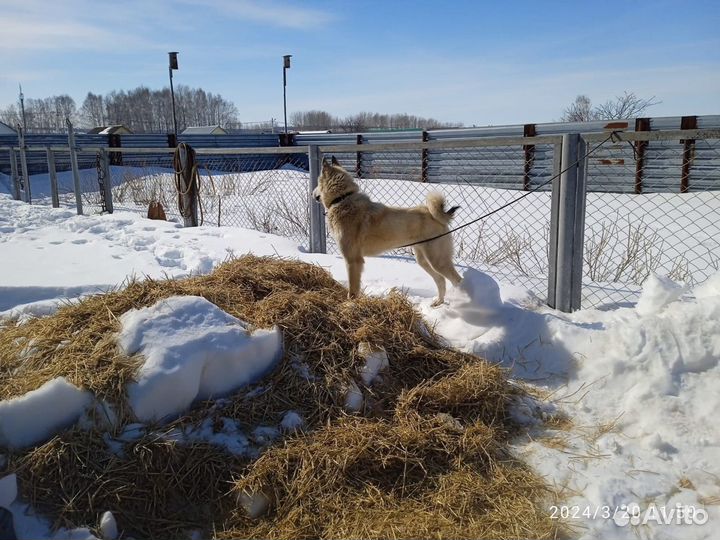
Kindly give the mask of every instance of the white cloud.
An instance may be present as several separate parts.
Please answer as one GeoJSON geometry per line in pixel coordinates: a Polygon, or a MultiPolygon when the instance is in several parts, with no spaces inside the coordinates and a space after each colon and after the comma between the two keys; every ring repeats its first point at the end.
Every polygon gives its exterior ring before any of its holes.
{"type": "Polygon", "coordinates": [[[147,33],[141,33],[137,19],[133,19],[137,12],[134,2],[128,2],[121,7],[113,8],[88,0],[70,0],[61,3],[38,0],[3,0],[3,19],[12,23],[3,26],[0,36],[0,49],[26,55],[40,51],[84,50],[97,51],[151,49],[160,48],[155,40],[150,39],[147,33]]]}
{"type": "Polygon", "coordinates": [[[328,23],[334,19],[333,15],[321,10],[293,5],[287,2],[248,0],[181,0],[181,2],[192,5],[208,7],[228,16],[241,20],[263,23],[273,26],[297,29],[308,29],[328,23]]]}

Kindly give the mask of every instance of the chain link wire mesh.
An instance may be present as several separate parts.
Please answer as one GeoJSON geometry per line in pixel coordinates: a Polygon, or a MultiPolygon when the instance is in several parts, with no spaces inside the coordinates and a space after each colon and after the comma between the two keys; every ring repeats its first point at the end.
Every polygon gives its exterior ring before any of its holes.
{"type": "Polygon", "coordinates": [[[653,272],[693,286],[703,282],[720,268],[720,139],[702,139],[687,141],[676,140],[627,141],[606,144],[588,159],[585,229],[583,292],[583,308],[637,302],[643,281],[653,272]]]}
{"type": "MultiPolygon", "coordinates": [[[[264,154],[197,154],[199,178],[199,217],[202,225],[242,227],[291,238],[303,246],[307,246],[309,237],[309,216],[308,193],[309,178],[307,154],[291,153],[278,148],[276,153],[264,154]]],[[[142,156],[129,154],[123,157],[122,165],[111,165],[112,189],[115,210],[125,210],[147,214],[152,203],[160,203],[166,219],[183,222],[178,207],[178,190],[176,186],[172,154],[142,156]]]]}
{"type": "MultiPolygon", "coordinates": [[[[405,207],[424,205],[427,194],[434,191],[442,193],[446,200],[446,208],[460,205],[451,226],[456,227],[505,204],[548,181],[559,168],[559,145],[543,144],[527,148],[518,144],[474,147],[461,146],[422,150],[388,150],[368,152],[354,146],[353,152],[333,153],[343,167],[353,175],[361,189],[373,200],[390,206],[405,207]]],[[[469,265],[491,273],[503,281],[519,284],[531,290],[542,299],[546,299],[549,264],[549,237],[551,210],[551,183],[491,217],[452,233],[456,263],[469,265]]],[[[396,256],[413,257],[412,248],[402,248],[389,253],[396,256]]],[[[332,237],[327,238],[328,252],[339,253],[332,237]]]]}
{"type": "MultiPolygon", "coordinates": [[[[720,139],[638,141],[626,132],[622,142],[606,142],[587,159],[587,193],[585,214],[582,307],[587,308],[636,302],[645,279],[654,271],[692,286],[702,282],[720,269],[720,139]]],[[[440,148],[409,144],[372,151],[357,144],[325,151],[325,158],[334,155],[372,200],[392,206],[405,207],[423,205],[427,194],[435,190],[445,195],[447,207],[459,205],[452,227],[464,224],[519,197],[535,187],[540,189],[490,217],[453,233],[456,263],[470,265],[492,274],[500,280],[528,288],[544,301],[547,291],[552,184],[542,185],[560,172],[560,138],[539,138],[544,144],[527,145],[494,143],[445,145],[440,148]]],[[[229,149],[223,154],[198,151],[200,216],[204,225],[242,227],[291,238],[304,248],[310,244],[310,211],[308,157],[305,149],[295,147],[255,150],[229,149]]],[[[152,203],[160,203],[165,219],[180,222],[172,152],[111,152],[107,176],[97,149],[86,149],[78,154],[81,192],[86,215],[103,211],[102,182],[110,182],[115,211],[131,211],[146,216],[152,203]]],[[[76,206],[69,152],[54,152],[61,207],[76,206]]],[[[49,174],[32,176],[34,204],[51,204],[49,174]]],[[[392,251],[393,256],[412,257],[411,247],[392,251]]],[[[339,253],[333,239],[327,235],[328,253],[339,253]]],[[[598,142],[589,137],[588,148],[598,142]]]]}

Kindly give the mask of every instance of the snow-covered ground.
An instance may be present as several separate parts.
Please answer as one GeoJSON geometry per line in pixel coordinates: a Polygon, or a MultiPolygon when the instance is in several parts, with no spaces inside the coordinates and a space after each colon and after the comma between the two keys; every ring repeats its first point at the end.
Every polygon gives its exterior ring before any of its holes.
{"type": "MultiPolygon", "coordinates": [[[[637,300],[643,280],[653,271],[690,283],[701,283],[720,268],[720,192],[707,191],[687,193],[654,193],[638,195],[623,193],[588,193],[585,221],[585,241],[583,291],[583,306],[612,306],[637,300]]],[[[235,173],[201,170],[200,198],[204,222],[209,225],[239,226],[290,238],[307,246],[309,242],[308,173],[289,164],[279,169],[235,173]]],[[[454,233],[456,259],[523,286],[542,296],[547,289],[551,194],[549,190],[531,194],[499,213],[454,233]]],[[[361,179],[357,182],[373,199],[389,205],[408,206],[422,204],[429,191],[441,191],[451,205],[461,205],[454,225],[464,223],[518,198],[521,192],[466,183],[462,177],[455,177],[442,184],[430,184],[405,180],[361,179]]],[[[115,209],[146,214],[150,201],[161,201],[169,219],[179,220],[176,202],[177,195],[172,170],[156,166],[114,166],[110,168],[115,209]]],[[[80,181],[86,214],[98,213],[100,206],[96,169],[80,170],[80,181]]],[[[31,176],[33,197],[39,204],[50,204],[50,181],[47,173],[31,176]]],[[[71,172],[60,172],[58,176],[61,205],[70,209],[75,207],[71,172]]],[[[9,191],[9,179],[0,174],[0,193],[9,191]]],[[[328,236],[328,252],[337,252],[333,239],[328,236]]],[[[395,254],[408,255],[408,250],[395,254]]]]}
{"type": "MultiPolygon", "coordinates": [[[[692,291],[660,276],[648,279],[637,305],[564,314],[548,308],[529,290],[466,266],[459,269],[466,276],[460,288],[449,291],[447,304],[436,309],[429,307],[436,289],[430,277],[412,261],[390,257],[368,259],[362,281],[367,294],[382,295],[395,286],[402,289],[451,344],[512,368],[513,377],[526,382],[548,398],[543,406],[531,401],[517,406],[516,416],[532,424],[552,407],[564,412],[570,423],[557,431],[537,428],[532,440],[518,440],[514,448],[551,483],[565,490],[565,499],[553,513],[578,526],[576,535],[585,538],[715,538],[720,524],[720,426],[716,418],[720,408],[720,273],[692,291]],[[638,523],[625,513],[637,503],[648,523],[638,523]],[[699,509],[695,514],[677,519],[677,507],[699,509]],[[670,526],[657,523],[670,518],[670,526]]],[[[280,255],[318,264],[328,269],[341,283],[346,281],[345,264],[339,256],[306,253],[292,240],[252,230],[223,227],[184,229],[173,223],[147,220],[134,213],[119,211],[112,215],[75,216],[75,211],[23,204],[0,195],[0,316],[30,316],[51,313],[58,301],[120,285],[128,276],[176,276],[207,272],[232,254],[280,255]]],[[[10,505],[25,538],[47,534],[47,524],[23,514],[25,506],[14,497],[10,480],[0,484],[0,504],[10,505]]],[[[231,425],[220,435],[230,451],[243,451],[244,436],[231,425]]],[[[131,318],[162,319],[162,312],[135,313],[131,318]]],[[[279,429],[290,429],[303,419],[290,418],[279,429]]],[[[205,436],[201,430],[181,435],[189,439],[205,436]]],[[[368,374],[384,362],[368,361],[368,374]]],[[[88,531],[75,531],[76,538],[88,531]]]]}

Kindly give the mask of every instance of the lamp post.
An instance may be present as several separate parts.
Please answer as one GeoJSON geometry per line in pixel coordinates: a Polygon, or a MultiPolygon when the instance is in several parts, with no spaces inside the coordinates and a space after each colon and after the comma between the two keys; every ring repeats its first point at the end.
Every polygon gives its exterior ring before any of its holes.
{"type": "Polygon", "coordinates": [[[290,61],[291,55],[283,55],[283,90],[284,112],[284,125],[285,135],[288,132],[287,127],[287,112],[286,95],[286,91],[287,81],[286,72],[291,66],[290,61]]]}
{"type": "Polygon", "coordinates": [[[175,101],[173,83],[173,70],[178,70],[178,60],[177,58],[178,52],[169,52],[169,74],[171,95],[172,105],[172,113],[175,137],[177,141],[178,130],[177,129],[177,125],[175,105],[175,101]]]}
{"type": "Polygon", "coordinates": [[[23,130],[26,134],[27,130],[26,117],[25,113],[24,100],[24,95],[23,93],[21,84],[19,84],[19,99],[21,107],[21,114],[22,118],[23,130]]]}

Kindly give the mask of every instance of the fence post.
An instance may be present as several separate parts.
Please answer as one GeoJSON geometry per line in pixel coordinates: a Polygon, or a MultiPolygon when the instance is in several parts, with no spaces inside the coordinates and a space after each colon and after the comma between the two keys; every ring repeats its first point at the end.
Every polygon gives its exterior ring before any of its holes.
{"type": "Polygon", "coordinates": [[[46,150],[48,167],[48,171],[50,180],[51,195],[52,203],[53,208],[59,208],[59,198],[56,167],[54,151],[49,147],[46,150]]]}
{"type": "Polygon", "coordinates": [[[181,214],[183,218],[185,227],[194,227],[198,226],[198,216],[197,193],[193,177],[195,158],[194,150],[187,143],[180,143],[177,148],[177,157],[180,162],[175,164],[175,176],[179,191],[178,195],[181,214]]]}
{"type": "MultiPolygon", "coordinates": [[[[531,174],[534,163],[535,149],[535,145],[523,145],[524,159],[523,190],[528,191],[531,186],[531,174]]],[[[523,130],[523,137],[532,137],[536,136],[536,124],[525,124],[523,130]]]]}
{"type": "MultiPolygon", "coordinates": [[[[427,183],[429,178],[429,150],[426,148],[422,148],[421,153],[421,183],[427,183]]],[[[425,142],[429,141],[429,135],[427,130],[423,130],[421,140],[425,142]]]]}
{"type": "Polygon", "coordinates": [[[11,146],[10,152],[11,179],[13,194],[13,198],[16,200],[21,200],[21,191],[20,180],[18,174],[18,170],[17,159],[14,147],[11,146]]]}
{"type": "MultiPolygon", "coordinates": [[[[681,178],[681,184],[680,193],[687,193],[690,188],[690,173],[695,153],[695,139],[687,139],[680,141],[683,146],[683,152],[681,178]]],[[[685,116],[681,118],[681,129],[685,130],[690,129],[697,129],[697,116],[685,116]]]]}
{"type": "Polygon", "coordinates": [[[71,165],[73,177],[73,182],[76,204],[77,214],[82,216],[83,212],[82,196],[81,191],[79,169],[78,164],[74,130],[69,118],[66,118],[66,123],[68,131],[68,142],[71,161],[71,165]]]}
{"type": "Polygon", "coordinates": [[[563,147],[562,143],[556,143],[553,147],[553,167],[552,174],[553,180],[551,186],[551,206],[550,227],[548,243],[548,283],[547,302],[549,306],[555,308],[556,304],[557,262],[558,228],[558,221],[560,194],[560,175],[562,164],[562,151],[563,147]]]}
{"type": "MultiPolygon", "coordinates": [[[[643,178],[648,141],[635,141],[636,166],[635,181],[635,194],[641,194],[643,189],[643,178]]],[[[636,118],[635,131],[650,131],[651,125],[650,118],[636,118]]]]}
{"type": "Polygon", "coordinates": [[[112,214],[114,210],[112,196],[112,178],[110,173],[109,158],[108,152],[106,148],[101,148],[100,155],[100,165],[102,170],[103,182],[102,186],[105,209],[108,213],[112,214]]]}
{"type": "MultiPolygon", "coordinates": [[[[357,178],[362,179],[362,153],[359,149],[356,153],[356,174],[357,178]]],[[[356,145],[361,145],[363,142],[363,137],[360,133],[356,137],[356,145]]]]}
{"type": "Polygon", "coordinates": [[[318,185],[318,179],[320,174],[322,157],[321,156],[320,147],[316,145],[311,145],[308,147],[309,169],[308,197],[310,209],[310,251],[314,253],[326,253],[326,235],[325,222],[321,203],[317,202],[313,196],[313,191],[318,185]]]}
{"type": "Polygon", "coordinates": [[[30,178],[28,172],[25,136],[24,130],[18,125],[19,140],[20,142],[20,149],[19,147],[20,154],[21,168],[24,186],[24,202],[31,204],[32,200],[30,178]]]}
{"type": "Polygon", "coordinates": [[[548,305],[563,312],[570,312],[580,308],[581,303],[584,238],[584,226],[586,187],[585,143],[577,133],[563,135],[560,183],[554,181],[553,185],[550,252],[555,251],[555,259],[550,261],[551,267],[555,264],[554,275],[554,289],[549,282],[548,305]]]}

